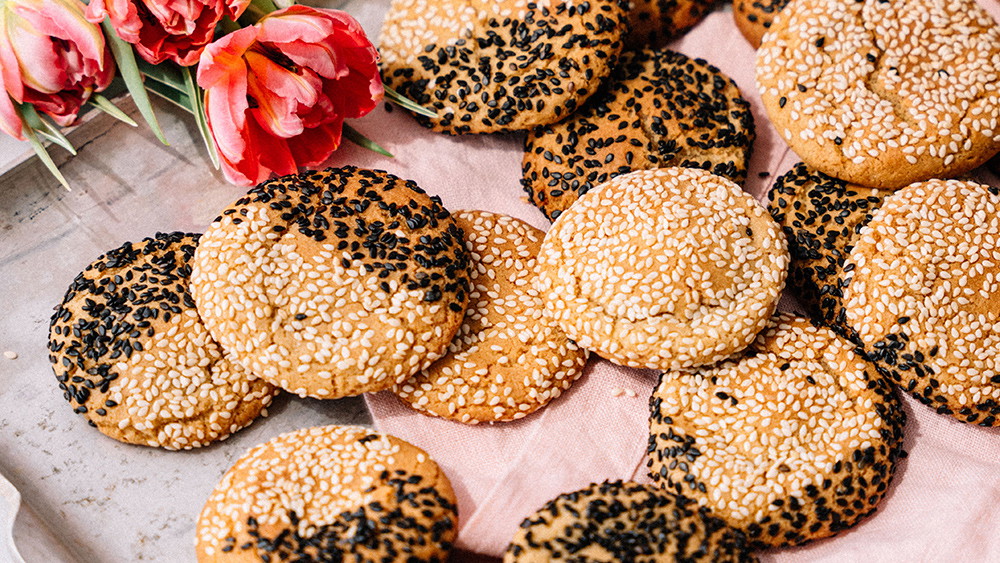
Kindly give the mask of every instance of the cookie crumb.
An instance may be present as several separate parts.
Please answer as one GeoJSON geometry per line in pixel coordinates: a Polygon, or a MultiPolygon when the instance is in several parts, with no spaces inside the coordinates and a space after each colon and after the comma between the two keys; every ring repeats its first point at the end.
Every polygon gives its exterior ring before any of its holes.
{"type": "Polygon", "coordinates": [[[12,350],[8,350],[3,353],[3,356],[9,360],[15,360],[18,358],[18,354],[12,350]]]}

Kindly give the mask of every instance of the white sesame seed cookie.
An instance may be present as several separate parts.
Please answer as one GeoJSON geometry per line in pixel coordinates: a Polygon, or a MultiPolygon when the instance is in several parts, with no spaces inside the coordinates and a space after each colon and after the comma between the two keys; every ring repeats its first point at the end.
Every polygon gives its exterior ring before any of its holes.
{"type": "Polygon", "coordinates": [[[200,235],[179,233],[160,233],[136,244],[128,243],[101,256],[74,279],[50,322],[49,357],[64,396],[96,428],[112,438],[128,443],[176,450],[200,447],[222,440],[264,414],[277,389],[253,376],[225,354],[204,326],[189,292],[190,263],[200,235]]]}
{"type": "Polygon", "coordinates": [[[664,168],[621,175],[587,193],[557,219],[542,242],[538,286],[548,313],[570,337],[582,347],[616,363],[630,367],[675,369],[717,362],[743,349],[768,322],[783,287],[788,263],[787,247],[780,228],[759,204],[732,182],[699,169],[664,168]]]}
{"type": "Polygon", "coordinates": [[[873,212],[892,191],[864,187],[831,177],[800,163],[791,170],[777,179],[768,194],[768,210],[785,233],[791,257],[787,286],[812,319],[836,328],[844,324],[842,303],[843,289],[843,268],[856,234],[871,217],[873,212]]]}
{"type": "Polygon", "coordinates": [[[633,47],[653,46],[658,47],[684,34],[702,20],[717,5],[717,0],[629,0],[628,20],[631,30],[626,39],[627,44],[633,47]]]}
{"type": "Polygon", "coordinates": [[[524,130],[559,120],[572,112],[595,91],[616,62],[627,27],[624,1],[616,0],[393,0],[385,19],[380,38],[382,73],[387,84],[420,104],[436,111],[438,118],[418,117],[419,121],[437,131],[458,134],[524,130]]]}
{"type": "Polygon", "coordinates": [[[445,562],[458,531],[456,497],[443,470],[422,450],[400,439],[356,427],[331,426],[308,428],[284,434],[250,450],[223,476],[204,506],[197,523],[196,555],[199,562],[254,561],[406,561],[445,562]]]}
{"type": "Polygon", "coordinates": [[[959,420],[984,426],[1000,426],[1000,278],[1000,189],[971,182],[934,180],[911,185],[888,197],[859,234],[845,266],[844,306],[846,323],[855,330],[866,351],[902,387],[920,401],[959,420]]]}
{"type": "Polygon", "coordinates": [[[740,355],[708,368],[664,372],[650,399],[650,444],[648,452],[650,476],[666,489],[690,497],[735,528],[744,531],[753,548],[793,545],[839,533],[873,512],[887,490],[901,452],[905,414],[892,387],[854,345],[828,329],[787,314],[778,314],[752,345],[740,355]]]}
{"type": "Polygon", "coordinates": [[[256,375],[302,397],[335,398],[386,389],[428,366],[443,354],[462,321],[468,299],[468,258],[461,231],[437,197],[429,197],[416,184],[384,172],[347,167],[284,177],[261,184],[224,211],[203,236],[194,259],[191,291],[206,325],[223,347],[256,375]]]}
{"type": "Polygon", "coordinates": [[[552,221],[581,195],[614,176],[635,170],[672,166],[702,168],[741,184],[746,180],[748,164],[755,135],[753,115],[735,83],[717,68],[700,59],[693,59],[671,50],[647,50],[624,53],[606,84],[575,113],[563,121],[533,130],[526,138],[522,168],[522,184],[532,202],[552,221]]]}
{"type": "Polygon", "coordinates": [[[453,215],[464,234],[472,265],[470,301],[463,324],[449,346],[448,353],[432,365],[394,388],[394,392],[416,409],[426,413],[470,424],[520,419],[540,408],[569,388],[581,376],[587,357],[586,352],[568,339],[560,329],[543,315],[544,305],[534,285],[538,272],[536,258],[544,236],[543,232],[515,218],[483,211],[460,211],[453,215]]]}
{"type": "Polygon", "coordinates": [[[734,0],[732,10],[736,26],[747,41],[755,48],[759,48],[764,34],[770,29],[777,14],[790,0],[734,0]]]}
{"type": "Polygon", "coordinates": [[[504,563],[543,563],[551,561],[583,563],[605,563],[731,562],[748,563],[758,561],[747,549],[744,537],[690,499],[665,492],[653,485],[617,481],[592,484],[584,489],[560,495],[523,521],[504,556],[504,563]]]}
{"type": "Polygon", "coordinates": [[[1000,149],[1000,26],[973,0],[861,0],[793,0],[779,13],[757,54],[757,80],[767,114],[789,145],[808,165],[831,176],[862,185],[894,189],[929,178],[957,176],[982,164],[1000,149]]]}

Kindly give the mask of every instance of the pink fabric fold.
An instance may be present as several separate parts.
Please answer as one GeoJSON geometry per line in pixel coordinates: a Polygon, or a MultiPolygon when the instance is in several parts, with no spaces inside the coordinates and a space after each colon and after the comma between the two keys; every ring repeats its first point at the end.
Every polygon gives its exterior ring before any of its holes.
{"type": "MultiPolygon", "coordinates": [[[[542,410],[517,422],[492,425],[468,426],[418,414],[388,392],[365,397],[379,429],[423,447],[444,467],[457,493],[460,513],[459,548],[499,557],[522,519],[554,496],[605,479],[635,479],[645,481],[645,460],[648,426],[648,398],[656,382],[656,373],[622,368],[593,356],[583,376],[572,389],[542,410]],[[619,389],[635,392],[617,395],[619,389]]],[[[900,466],[888,495],[875,515],[841,536],[792,549],[772,550],[761,555],[764,561],[930,561],[947,560],[1000,561],[1000,465],[1000,430],[969,426],[939,415],[907,397],[906,448],[911,455],[900,466]]],[[[388,160],[354,147],[344,147],[329,164],[355,164],[380,168],[414,180],[432,194],[440,195],[450,210],[477,208],[514,215],[544,229],[548,223],[526,200],[519,184],[523,135],[454,137],[428,132],[401,111],[379,111],[355,123],[357,128],[397,155],[388,160]]],[[[765,116],[754,83],[754,52],[736,30],[729,11],[717,11],[671,47],[691,56],[704,58],[734,79],[751,105],[756,119],[757,140],[746,190],[761,200],[776,176],[789,170],[799,159],[779,137],[765,116]]],[[[995,18],[1000,16],[1000,2],[982,0],[995,18]]],[[[983,176],[998,186],[997,178],[983,176]]]]}

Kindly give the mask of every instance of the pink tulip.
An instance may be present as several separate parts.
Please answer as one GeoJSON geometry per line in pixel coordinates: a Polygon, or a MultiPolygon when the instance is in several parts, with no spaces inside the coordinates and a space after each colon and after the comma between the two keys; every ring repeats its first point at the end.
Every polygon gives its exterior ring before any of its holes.
{"type": "Polygon", "coordinates": [[[99,23],[107,16],[120,37],[133,45],[140,56],[154,65],[166,60],[171,60],[183,66],[196,64],[204,47],[213,39],[216,27],[225,16],[235,21],[249,5],[249,0],[92,0],[87,8],[87,16],[92,22],[99,23]]]}
{"type": "Polygon", "coordinates": [[[300,166],[314,166],[323,162],[339,147],[344,119],[360,117],[371,111],[383,97],[383,88],[377,66],[377,52],[357,21],[344,12],[295,5],[265,16],[255,26],[242,29],[221,38],[208,46],[202,54],[198,70],[198,84],[205,89],[205,105],[208,124],[219,151],[224,174],[232,183],[251,185],[265,180],[273,173],[280,175],[295,173],[300,166]]]}
{"type": "Polygon", "coordinates": [[[38,111],[48,114],[61,126],[71,125],[76,119],[80,108],[92,94],[107,87],[114,75],[114,67],[110,53],[100,29],[84,17],[85,6],[77,0],[4,0],[0,6],[0,83],[10,97],[0,94],[0,129],[21,140],[21,124],[10,98],[18,102],[33,104],[38,111]]]}

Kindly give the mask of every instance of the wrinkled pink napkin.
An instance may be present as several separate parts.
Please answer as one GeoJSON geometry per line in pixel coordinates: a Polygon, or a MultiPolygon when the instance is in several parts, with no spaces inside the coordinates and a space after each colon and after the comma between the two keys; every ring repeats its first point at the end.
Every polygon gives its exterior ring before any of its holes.
{"type": "MultiPolygon", "coordinates": [[[[499,557],[523,518],[555,496],[607,478],[647,481],[644,470],[648,417],[647,400],[656,382],[656,374],[618,367],[593,356],[584,375],[570,391],[542,410],[518,422],[473,427],[417,414],[387,391],[366,398],[378,428],[424,448],[443,466],[458,495],[460,515],[459,548],[499,557]],[[614,396],[615,389],[633,390],[635,396],[614,396]]],[[[906,448],[909,452],[877,514],[841,536],[793,549],[773,550],[763,555],[765,561],[939,561],[943,560],[1000,561],[1000,445],[1000,431],[969,426],[941,416],[906,397],[909,420],[906,430],[906,448]]],[[[519,183],[522,135],[453,137],[428,132],[399,110],[387,113],[381,109],[355,126],[397,155],[388,160],[356,148],[344,148],[331,164],[355,164],[381,168],[416,181],[430,193],[440,195],[449,210],[476,208],[511,214],[544,229],[548,222],[524,199],[519,183]]],[[[775,178],[798,161],[767,121],[754,85],[754,52],[738,33],[728,11],[717,11],[671,47],[689,55],[705,58],[733,78],[752,105],[757,125],[757,139],[747,190],[760,199],[775,178]]],[[[996,18],[1000,15],[1000,4],[992,0],[981,0],[996,18]]]]}

